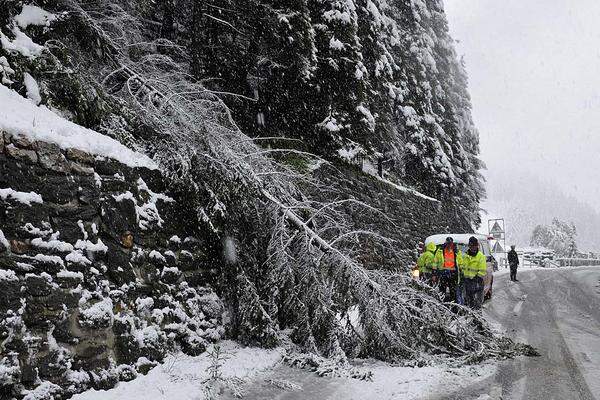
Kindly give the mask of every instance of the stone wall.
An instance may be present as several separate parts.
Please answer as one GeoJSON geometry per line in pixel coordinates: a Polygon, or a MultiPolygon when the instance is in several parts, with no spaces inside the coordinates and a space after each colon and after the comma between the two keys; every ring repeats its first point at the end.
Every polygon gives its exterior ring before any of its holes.
{"type": "Polygon", "coordinates": [[[211,288],[211,283],[220,273],[220,260],[212,233],[200,231],[193,212],[176,194],[170,193],[159,173],[148,169],[130,168],[113,160],[95,157],[75,149],[63,150],[52,144],[31,141],[0,132],[0,315],[7,317],[0,319],[0,398],[21,398],[31,390],[49,393],[62,398],[92,387],[98,389],[112,387],[119,380],[133,379],[138,373],[144,373],[164,357],[167,351],[178,347],[190,355],[203,352],[207,343],[218,339],[222,334],[221,322],[222,304],[211,288]]]}

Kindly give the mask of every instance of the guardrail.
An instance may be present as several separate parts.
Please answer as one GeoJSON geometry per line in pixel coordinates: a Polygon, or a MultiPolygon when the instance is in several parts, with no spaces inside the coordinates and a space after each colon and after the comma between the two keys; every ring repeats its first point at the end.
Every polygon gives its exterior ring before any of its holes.
{"type": "Polygon", "coordinates": [[[590,266],[600,266],[600,259],[595,259],[575,258],[560,258],[555,260],[556,263],[558,263],[558,266],[563,267],[590,266]]]}

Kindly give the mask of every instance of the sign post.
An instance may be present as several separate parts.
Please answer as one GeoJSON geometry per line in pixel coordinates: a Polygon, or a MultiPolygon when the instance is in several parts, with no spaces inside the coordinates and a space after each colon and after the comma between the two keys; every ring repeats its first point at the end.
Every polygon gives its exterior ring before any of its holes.
{"type": "Polygon", "coordinates": [[[506,240],[505,223],[504,219],[489,219],[488,222],[488,229],[489,235],[495,242],[492,247],[492,254],[506,254],[506,240]]]}

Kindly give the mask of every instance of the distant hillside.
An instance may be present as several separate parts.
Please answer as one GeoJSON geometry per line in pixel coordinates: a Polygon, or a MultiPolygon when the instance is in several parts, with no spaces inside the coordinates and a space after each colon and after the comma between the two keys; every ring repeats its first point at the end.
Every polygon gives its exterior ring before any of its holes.
{"type": "Polygon", "coordinates": [[[508,176],[488,170],[487,177],[488,198],[482,206],[489,215],[482,215],[483,227],[487,228],[487,217],[493,217],[506,218],[507,240],[522,246],[528,245],[534,228],[537,224],[549,224],[554,217],[567,221],[572,221],[576,226],[578,234],[577,242],[581,251],[588,251],[600,249],[600,214],[589,205],[569,196],[554,184],[532,175],[522,174],[508,176]]]}

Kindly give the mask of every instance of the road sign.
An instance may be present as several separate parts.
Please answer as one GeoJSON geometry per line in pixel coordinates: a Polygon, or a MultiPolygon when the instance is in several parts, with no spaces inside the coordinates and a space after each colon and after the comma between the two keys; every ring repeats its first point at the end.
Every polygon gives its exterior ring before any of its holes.
{"type": "Polygon", "coordinates": [[[495,221],[493,226],[489,232],[489,233],[493,235],[496,234],[502,234],[504,233],[504,229],[502,228],[501,227],[498,221],[495,221]]]}
{"type": "Polygon", "coordinates": [[[504,219],[492,219],[488,221],[488,231],[491,238],[495,240],[495,243],[492,248],[492,253],[498,254],[499,253],[505,253],[506,244],[505,242],[506,238],[505,233],[505,223],[504,219]]]}
{"type": "Polygon", "coordinates": [[[495,245],[494,245],[492,249],[492,253],[504,253],[505,251],[500,242],[498,240],[495,245]]]}

